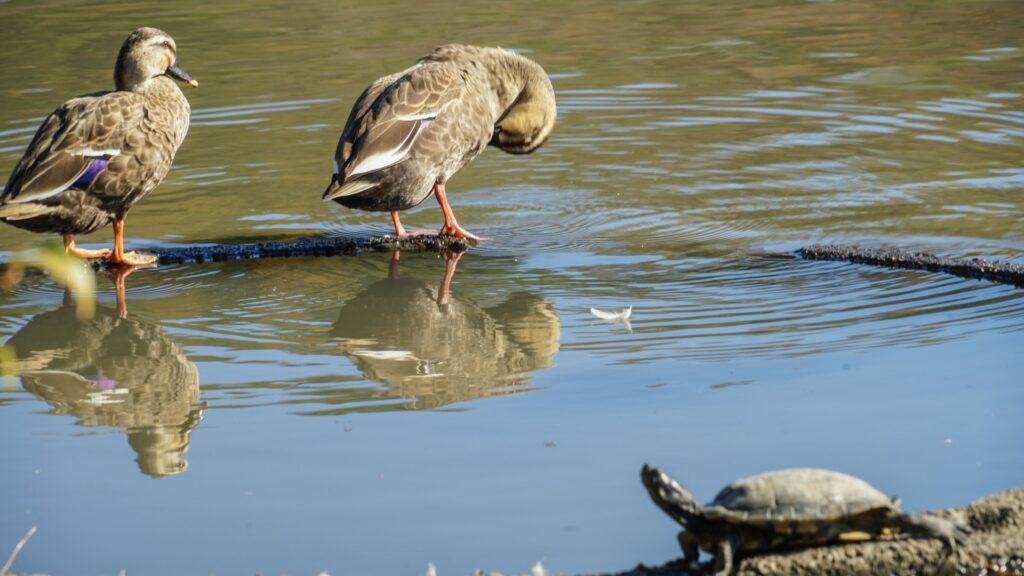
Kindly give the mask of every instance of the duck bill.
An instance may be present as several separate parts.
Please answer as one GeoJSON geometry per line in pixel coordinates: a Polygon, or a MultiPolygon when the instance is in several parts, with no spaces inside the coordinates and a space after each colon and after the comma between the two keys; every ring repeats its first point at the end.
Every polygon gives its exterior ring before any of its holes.
{"type": "Polygon", "coordinates": [[[193,87],[198,87],[198,82],[189,74],[184,71],[175,63],[167,69],[166,73],[176,79],[188,84],[193,87]]]}

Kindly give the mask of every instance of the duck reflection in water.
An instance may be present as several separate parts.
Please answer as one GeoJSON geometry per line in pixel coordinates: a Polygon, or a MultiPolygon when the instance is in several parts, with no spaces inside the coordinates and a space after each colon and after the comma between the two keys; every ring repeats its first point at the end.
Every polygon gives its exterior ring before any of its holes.
{"type": "MultiPolygon", "coordinates": [[[[138,270],[157,267],[155,264],[144,264],[142,265],[110,269],[106,271],[114,285],[117,307],[117,312],[118,318],[125,319],[128,317],[126,294],[126,278],[134,272],[138,270]]],[[[65,293],[65,304],[69,299],[69,294],[65,293]]]]}
{"type": "Polygon", "coordinates": [[[18,373],[25,389],[51,405],[54,413],[75,415],[80,425],[124,428],[141,472],[154,478],[183,473],[188,465],[184,455],[189,446],[190,434],[202,417],[201,407],[197,405],[200,393],[197,367],[159,326],[144,321],[121,318],[116,310],[99,306],[92,320],[78,321],[73,306],[64,307],[35,316],[7,342],[17,355],[18,373]]]}
{"type": "MultiPolygon", "coordinates": [[[[137,266],[108,269],[103,271],[110,279],[114,286],[117,310],[117,318],[122,319],[127,319],[128,313],[126,295],[126,278],[137,270],[156,267],[154,264],[145,264],[137,266]]],[[[70,289],[65,287],[63,298],[63,303],[64,307],[68,307],[72,306],[74,299],[74,292],[70,289]]]]}
{"type": "Polygon", "coordinates": [[[388,277],[369,286],[345,304],[334,325],[332,334],[338,341],[343,352],[368,379],[386,384],[388,396],[410,399],[412,409],[430,409],[457,402],[523,391],[529,379],[527,373],[550,367],[559,347],[560,321],[551,303],[527,292],[513,292],[500,304],[484,308],[458,292],[452,293],[450,285],[461,253],[446,255],[446,272],[439,283],[400,274],[398,252],[392,258],[388,277]]]}

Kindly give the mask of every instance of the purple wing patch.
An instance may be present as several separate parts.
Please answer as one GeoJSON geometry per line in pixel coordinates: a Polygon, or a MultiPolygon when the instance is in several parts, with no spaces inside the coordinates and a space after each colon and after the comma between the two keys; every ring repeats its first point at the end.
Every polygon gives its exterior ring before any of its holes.
{"type": "Polygon", "coordinates": [[[83,189],[89,186],[98,175],[106,169],[109,163],[109,158],[96,158],[76,180],[72,184],[69,188],[76,188],[83,189]]]}

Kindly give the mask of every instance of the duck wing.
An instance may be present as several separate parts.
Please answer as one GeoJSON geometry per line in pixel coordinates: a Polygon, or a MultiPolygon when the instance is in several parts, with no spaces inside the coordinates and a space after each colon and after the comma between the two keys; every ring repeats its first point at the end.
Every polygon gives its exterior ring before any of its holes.
{"type": "Polygon", "coordinates": [[[356,180],[359,176],[371,173],[396,164],[406,159],[413,150],[419,137],[441,111],[456,100],[462,85],[461,75],[447,67],[420,64],[400,73],[380,79],[370,86],[356,102],[342,135],[336,155],[339,175],[344,177],[345,184],[331,196],[336,197],[357,193],[367,187],[356,180]]]}
{"type": "Polygon", "coordinates": [[[105,169],[108,162],[122,153],[127,134],[142,122],[144,113],[142,100],[132,93],[112,92],[71,99],[46,118],[10,177],[0,198],[0,203],[5,204],[40,202],[57,195],[77,184],[83,189],[105,169]]]}

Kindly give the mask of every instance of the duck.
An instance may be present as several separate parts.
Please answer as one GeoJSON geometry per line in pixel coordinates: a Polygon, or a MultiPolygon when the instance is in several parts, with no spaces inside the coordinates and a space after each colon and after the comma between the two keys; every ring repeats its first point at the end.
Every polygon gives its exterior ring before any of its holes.
{"type": "Polygon", "coordinates": [[[529,154],[545,144],[553,130],[557,115],[555,95],[550,78],[539,64],[520,54],[495,47],[450,44],[436,48],[408,69],[377,79],[356,99],[336,147],[334,172],[322,198],[350,208],[389,212],[397,237],[409,236],[401,223],[398,212],[417,206],[433,193],[442,210],[444,222],[440,235],[481,240],[460,226],[447,199],[446,184],[451,177],[478,156],[488,144],[511,154],[529,154]]]}
{"type": "Polygon", "coordinates": [[[117,57],[114,72],[115,90],[84,95],[65,102],[45,119],[5,185],[0,200],[0,221],[37,233],[62,234],[66,251],[84,259],[104,258],[112,267],[132,267],[155,264],[156,256],[124,251],[125,214],[137,201],[157,187],[167,173],[189,128],[190,104],[175,81],[198,87],[198,82],[178,66],[176,41],[167,33],[156,28],[142,27],[132,32],[124,42],[117,57]],[[112,223],[114,232],[114,249],[88,250],[75,247],[74,235],[90,233],[112,223]]]}

